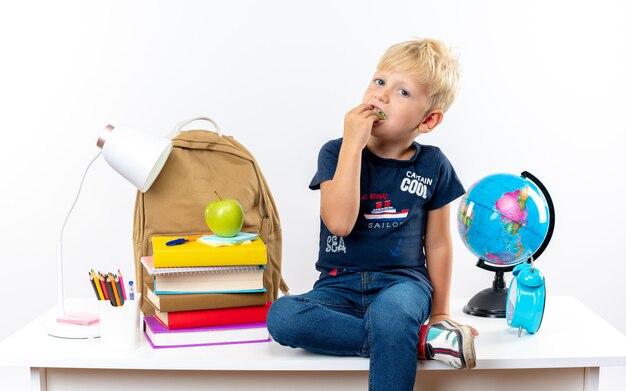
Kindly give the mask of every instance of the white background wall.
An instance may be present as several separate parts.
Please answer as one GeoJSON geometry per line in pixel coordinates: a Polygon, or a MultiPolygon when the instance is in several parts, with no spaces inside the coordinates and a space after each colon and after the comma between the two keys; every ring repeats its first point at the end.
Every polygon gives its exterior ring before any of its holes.
{"type": "MultiPolygon", "coordinates": [[[[104,124],[132,126],[165,135],[181,119],[201,114],[213,116],[227,134],[234,135],[255,154],[275,196],[284,229],[284,275],[295,294],[309,289],[316,276],[313,266],[317,250],[319,195],[306,187],[315,170],[318,149],[327,139],[341,137],[344,113],[358,104],[380,55],[391,44],[415,37],[435,37],[450,43],[459,55],[463,68],[462,91],[439,129],[417,141],[442,146],[467,186],[488,173],[531,171],[545,183],[555,200],[557,217],[553,242],[537,263],[546,276],[550,295],[574,295],[626,334],[623,280],[626,271],[624,247],[625,141],[624,92],[626,85],[626,5],[618,1],[553,2],[447,1],[343,1],[319,0],[306,2],[274,1],[53,1],[1,2],[0,7],[0,174],[0,258],[3,271],[0,292],[3,302],[0,338],[6,337],[56,303],[56,240],[62,219],[104,124]]],[[[93,165],[65,234],[66,295],[91,296],[86,276],[88,269],[133,271],[131,239],[134,189],[100,159],[93,165]]],[[[454,296],[468,296],[490,285],[492,275],[474,267],[475,261],[455,233],[454,296]]],[[[625,368],[602,370],[602,390],[617,390],[626,380],[625,368]]],[[[27,389],[26,371],[1,368],[0,377],[15,389],[27,389]]]]}

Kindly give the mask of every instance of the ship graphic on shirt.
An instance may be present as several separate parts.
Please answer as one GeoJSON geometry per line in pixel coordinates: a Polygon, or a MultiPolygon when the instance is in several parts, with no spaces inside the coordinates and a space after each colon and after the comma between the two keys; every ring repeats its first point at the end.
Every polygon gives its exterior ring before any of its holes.
{"type": "Polygon", "coordinates": [[[370,213],[363,213],[366,220],[398,221],[404,220],[408,215],[410,209],[402,209],[401,211],[397,211],[391,204],[391,200],[385,200],[376,202],[375,207],[370,213]]]}

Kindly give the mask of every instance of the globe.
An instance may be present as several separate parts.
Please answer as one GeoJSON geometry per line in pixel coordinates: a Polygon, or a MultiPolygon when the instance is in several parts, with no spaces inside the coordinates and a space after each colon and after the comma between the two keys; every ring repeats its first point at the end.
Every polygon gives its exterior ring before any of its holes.
{"type": "Polygon", "coordinates": [[[460,235],[466,247],[479,259],[477,266],[495,273],[492,286],[475,294],[463,308],[463,312],[476,316],[502,318],[506,316],[506,306],[507,290],[504,274],[525,262],[531,263],[540,256],[547,246],[553,234],[555,215],[552,199],[544,185],[530,173],[523,171],[521,175],[495,174],[487,176],[475,183],[461,200],[457,216],[457,224],[460,235]]]}
{"type": "Polygon", "coordinates": [[[509,174],[495,174],[487,176],[472,185],[460,202],[457,223],[459,233],[466,247],[481,260],[497,267],[516,265],[527,260],[536,253],[549,234],[551,214],[546,196],[534,182],[525,177],[523,172],[522,176],[509,174]]]}

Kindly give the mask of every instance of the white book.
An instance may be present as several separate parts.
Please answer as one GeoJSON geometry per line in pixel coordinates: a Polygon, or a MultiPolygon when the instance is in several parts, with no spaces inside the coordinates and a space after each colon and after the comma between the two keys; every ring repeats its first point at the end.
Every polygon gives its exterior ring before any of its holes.
{"type": "Polygon", "coordinates": [[[244,324],[178,329],[174,329],[170,330],[153,317],[149,316],[144,318],[145,333],[148,340],[153,348],[167,348],[230,344],[250,343],[259,342],[266,342],[270,341],[269,334],[265,322],[244,324]]]}
{"type": "Polygon", "coordinates": [[[152,257],[142,257],[141,262],[145,267],[149,274],[153,276],[154,282],[154,294],[181,294],[204,293],[248,293],[265,291],[263,274],[265,269],[264,265],[208,267],[153,268],[152,257]]]}

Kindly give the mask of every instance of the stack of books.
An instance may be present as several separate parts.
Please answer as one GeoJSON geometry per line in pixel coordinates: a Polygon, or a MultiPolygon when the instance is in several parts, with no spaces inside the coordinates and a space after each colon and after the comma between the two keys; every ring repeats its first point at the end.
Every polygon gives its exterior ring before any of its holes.
{"type": "Polygon", "coordinates": [[[162,348],[260,342],[270,341],[265,321],[270,304],[266,299],[263,276],[267,261],[267,251],[264,243],[254,234],[242,234],[234,238],[219,238],[212,235],[199,238],[189,238],[169,236],[152,236],[153,256],[140,259],[151,278],[144,286],[146,301],[156,309],[154,315],[144,317],[144,329],[148,340],[154,348],[162,348]]]}

